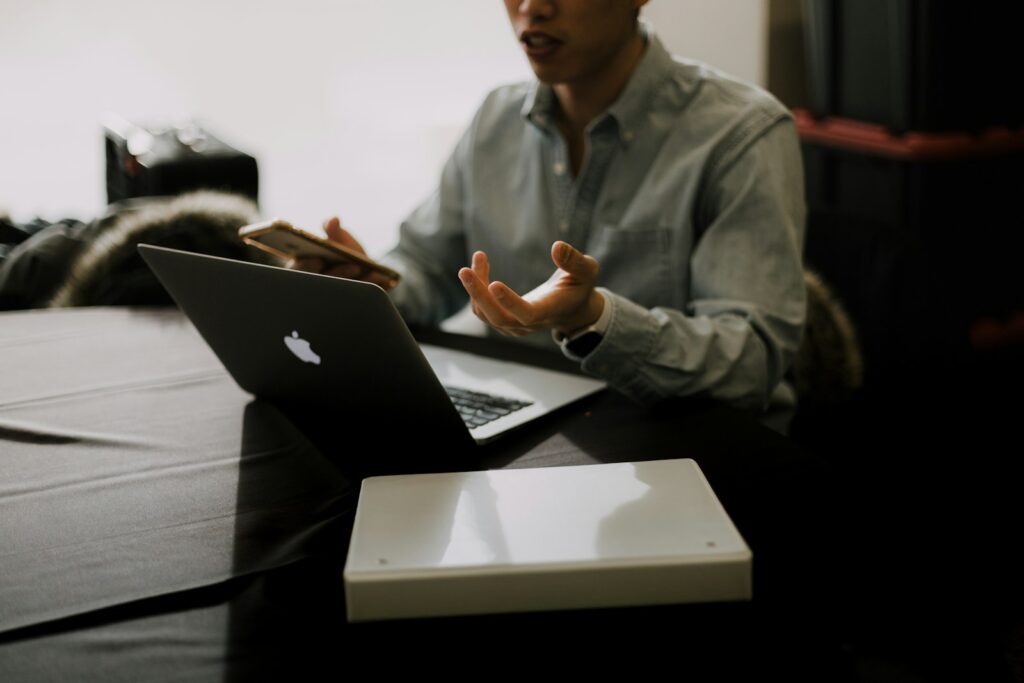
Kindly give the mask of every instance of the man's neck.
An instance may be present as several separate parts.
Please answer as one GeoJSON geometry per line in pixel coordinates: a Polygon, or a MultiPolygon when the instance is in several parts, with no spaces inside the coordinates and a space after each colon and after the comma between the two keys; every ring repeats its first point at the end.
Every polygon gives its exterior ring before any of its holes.
{"type": "Polygon", "coordinates": [[[563,130],[569,136],[575,137],[581,135],[588,124],[601,114],[618,98],[643,55],[646,45],[644,37],[638,30],[633,37],[613,59],[607,67],[588,79],[569,83],[563,83],[552,85],[560,106],[563,130]]]}

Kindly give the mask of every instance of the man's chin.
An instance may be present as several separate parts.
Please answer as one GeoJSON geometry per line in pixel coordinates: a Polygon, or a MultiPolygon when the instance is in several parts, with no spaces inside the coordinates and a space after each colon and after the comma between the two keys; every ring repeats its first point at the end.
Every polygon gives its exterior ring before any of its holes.
{"type": "Polygon", "coordinates": [[[567,69],[558,67],[559,66],[548,64],[539,64],[531,61],[531,67],[538,81],[547,85],[557,85],[570,81],[571,77],[567,69]]]}

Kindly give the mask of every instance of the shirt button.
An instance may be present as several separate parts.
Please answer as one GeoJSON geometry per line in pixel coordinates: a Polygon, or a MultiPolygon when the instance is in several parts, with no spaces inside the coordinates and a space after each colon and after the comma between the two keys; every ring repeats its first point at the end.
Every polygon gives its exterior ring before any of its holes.
{"type": "Polygon", "coordinates": [[[564,233],[568,231],[569,227],[569,222],[566,220],[562,220],[559,224],[559,230],[564,233]]]}
{"type": "Polygon", "coordinates": [[[633,139],[634,135],[632,131],[623,131],[622,137],[624,141],[629,142],[633,139]]]}
{"type": "Polygon", "coordinates": [[[566,167],[564,163],[559,161],[553,164],[553,171],[555,175],[560,176],[565,173],[566,167]]]}

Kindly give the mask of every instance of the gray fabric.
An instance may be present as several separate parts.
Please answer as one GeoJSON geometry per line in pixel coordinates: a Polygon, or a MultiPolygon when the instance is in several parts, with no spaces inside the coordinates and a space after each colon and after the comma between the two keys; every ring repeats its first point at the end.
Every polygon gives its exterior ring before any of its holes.
{"type": "MultiPolygon", "coordinates": [[[[528,83],[499,88],[487,97],[444,168],[438,190],[401,225],[399,245],[383,259],[405,275],[392,295],[408,320],[434,324],[458,310],[468,299],[456,275],[478,249],[488,253],[492,276],[523,294],[546,280],[552,272],[551,243],[561,238],[595,257],[602,266],[598,284],[608,289],[612,313],[609,331],[581,367],[644,405],[669,397],[703,393],[745,408],[789,412],[796,399],[785,377],[799,345],[805,312],[802,254],[805,216],[801,159],[794,124],[786,109],[767,93],[693,61],[674,60],[654,35],[649,33],[646,53],[620,98],[588,128],[588,156],[577,178],[571,177],[567,148],[555,122],[557,103],[549,86],[528,83]]],[[[523,338],[527,343],[554,346],[545,332],[523,338]]]]}

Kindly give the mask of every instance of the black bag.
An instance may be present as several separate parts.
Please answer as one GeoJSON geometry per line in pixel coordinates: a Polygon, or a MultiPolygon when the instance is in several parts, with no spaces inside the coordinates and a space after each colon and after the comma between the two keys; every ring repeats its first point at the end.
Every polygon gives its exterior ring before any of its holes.
{"type": "Polygon", "coordinates": [[[244,195],[256,201],[258,193],[258,172],[256,159],[224,143],[195,122],[177,126],[143,127],[112,117],[104,126],[106,159],[106,179],[108,203],[136,197],[177,195],[190,190],[213,189],[244,195]]]}

